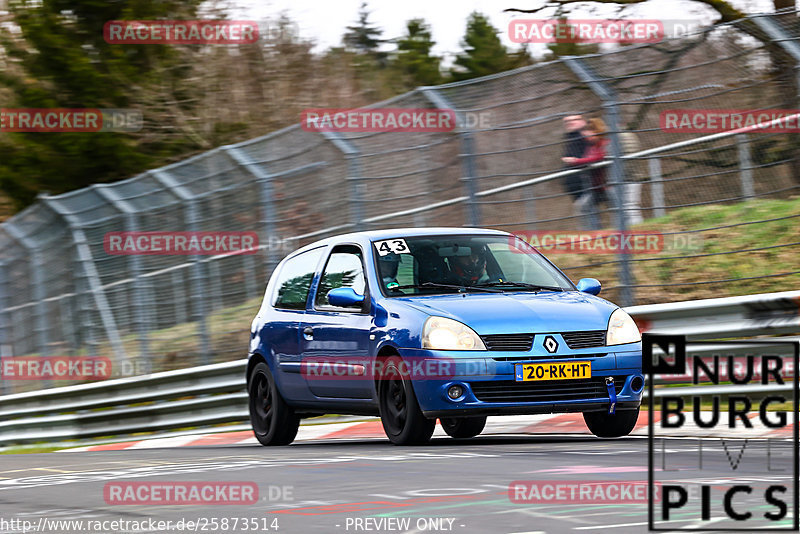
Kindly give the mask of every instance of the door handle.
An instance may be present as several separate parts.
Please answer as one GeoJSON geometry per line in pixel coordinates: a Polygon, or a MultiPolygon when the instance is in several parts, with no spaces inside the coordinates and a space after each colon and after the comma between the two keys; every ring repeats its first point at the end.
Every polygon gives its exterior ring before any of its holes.
{"type": "Polygon", "coordinates": [[[309,326],[308,326],[303,329],[303,335],[306,340],[312,340],[313,338],[313,328],[309,326]]]}

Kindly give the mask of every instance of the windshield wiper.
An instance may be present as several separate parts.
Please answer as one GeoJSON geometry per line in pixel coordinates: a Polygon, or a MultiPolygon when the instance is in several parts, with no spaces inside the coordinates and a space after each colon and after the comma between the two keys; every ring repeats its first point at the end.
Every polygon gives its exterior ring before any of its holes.
{"type": "Polygon", "coordinates": [[[503,281],[501,282],[487,282],[471,287],[520,287],[528,289],[533,289],[538,291],[545,290],[561,292],[565,290],[560,287],[539,285],[537,284],[532,284],[524,282],[503,281]]]}
{"type": "Polygon", "coordinates": [[[472,286],[455,285],[435,283],[433,282],[426,282],[422,284],[411,284],[395,286],[388,288],[392,290],[397,289],[409,289],[432,288],[438,288],[455,289],[461,291],[465,291],[470,289],[474,289],[480,291],[496,293],[503,291],[501,290],[497,290],[487,287],[483,287],[483,284],[472,286]]]}

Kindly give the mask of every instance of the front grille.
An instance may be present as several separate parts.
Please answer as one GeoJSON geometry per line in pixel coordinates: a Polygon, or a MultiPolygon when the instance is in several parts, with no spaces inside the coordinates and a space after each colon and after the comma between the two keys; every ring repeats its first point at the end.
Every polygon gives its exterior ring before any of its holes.
{"type": "MultiPolygon", "coordinates": [[[[470,386],[478,400],[485,402],[557,402],[586,399],[608,399],[608,392],[603,378],[594,378],[586,381],[567,381],[540,383],[535,382],[493,381],[470,382],[470,386]]],[[[615,388],[618,395],[625,382],[625,376],[615,377],[615,388]]]]}
{"type": "MultiPolygon", "coordinates": [[[[491,351],[530,351],[532,347],[535,334],[529,333],[523,333],[521,334],[495,334],[481,336],[487,349],[491,351]]],[[[606,335],[606,331],[602,330],[596,331],[585,331],[565,332],[561,334],[570,350],[605,346],[606,335]]]]}
{"type": "Polygon", "coordinates": [[[481,336],[488,351],[531,351],[534,334],[498,334],[481,336]]]}
{"type": "Polygon", "coordinates": [[[578,349],[605,346],[606,337],[606,330],[599,330],[597,331],[585,331],[565,332],[561,333],[562,336],[570,349],[578,349]]]}

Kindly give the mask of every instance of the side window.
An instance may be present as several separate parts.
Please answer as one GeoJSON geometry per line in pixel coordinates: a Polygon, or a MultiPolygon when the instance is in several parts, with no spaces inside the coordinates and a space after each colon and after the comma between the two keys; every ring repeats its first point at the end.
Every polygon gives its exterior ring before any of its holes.
{"type": "Polygon", "coordinates": [[[333,289],[343,287],[350,287],[357,293],[361,295],[365,294],[365,279],[361,251],[355,246],[342,246],[334,248],[329,258],[321,277],[315,300],[316,306],[331,306],[327,298],[328,292],[333,289]]]}
{"type": "Polygon", "coordinates": [[[321,254],[322,247],[303,253],[288,260],[282,266],[277,279],[274,292],[272,305],[277,308],[305,310],[311,283],[321,254]]]}

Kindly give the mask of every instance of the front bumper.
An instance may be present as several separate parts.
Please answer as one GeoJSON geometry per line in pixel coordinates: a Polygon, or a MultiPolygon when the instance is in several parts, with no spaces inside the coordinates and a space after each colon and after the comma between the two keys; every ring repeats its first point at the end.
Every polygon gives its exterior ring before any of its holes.
{"type": "Polygon", "coordinates": [[[503,415],[603,411],[608,410],[610,400],[609,393],[603,379],[614,376],[617,399],[616,410],[636,409],[640,405],[644,387],[641,347],[638,343],[619,347],[603,347],[555,356],[550,356],[513,352],[441,351],[403,349],[400,354],[410,365],[433,360],[445,361],[448,372],[430,376],[414,375],[412,381],[417,400],[424,415],[429,418],[486,415],[503,415]],[[521,363],[554,362],[572,362],[577,361],[592,361],[592,378],[581,380],[558,380],[535,382],[516,382],[514,377],[515,365],[521,363]],[[458,399],[451,399],[446,392],[453,384],[463,387],[463,394],[458,399]]]}

